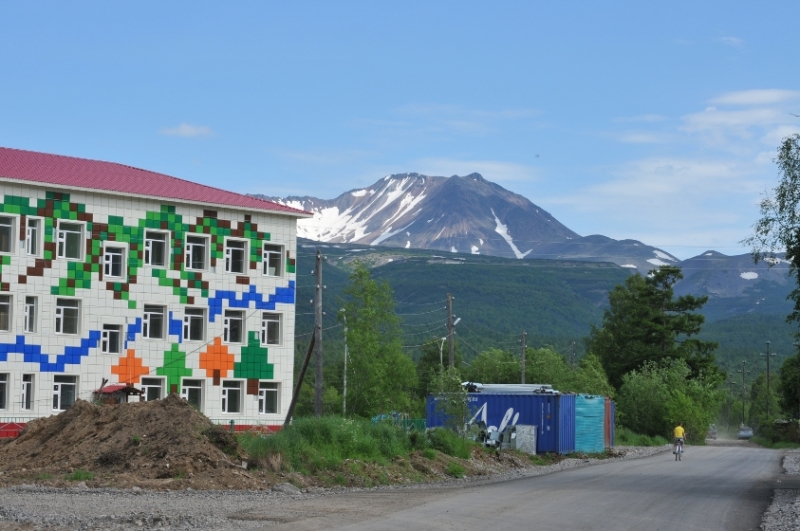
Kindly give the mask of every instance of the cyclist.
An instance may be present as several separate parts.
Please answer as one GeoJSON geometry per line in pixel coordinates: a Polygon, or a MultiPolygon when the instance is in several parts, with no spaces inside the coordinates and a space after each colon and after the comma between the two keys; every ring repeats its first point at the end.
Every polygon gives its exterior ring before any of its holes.
{"type": "Polygon", "coordinates": [[[676,454],[680,451],[682,451],[683,444],[685,439],[685,431],[681,422],[673,429],[674,439],[674,453],[676,454]]]}

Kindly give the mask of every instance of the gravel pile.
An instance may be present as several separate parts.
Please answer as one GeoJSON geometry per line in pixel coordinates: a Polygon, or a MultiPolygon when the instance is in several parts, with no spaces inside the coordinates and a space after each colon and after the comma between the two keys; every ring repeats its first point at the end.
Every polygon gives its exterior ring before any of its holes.
{"type": "MultiPolygon", "coordinates": [[[[287,484],[275,486],[271,492],[234,490],[228,491],[150,491],[138,488],[126,489],[88,488],[83,484],[72,488],[59,488],[24,485],[0,490],[0,531],[106,530],[111,531],[151,529],[176,530],[213,530],[223,531],[263,529],[264,520],[251,521],[236,515],[245,515],[255,506],[268,511],[270,506],[288,498],[312,499],[334,493],[362,491],[366,489],[307,489],[302,492],[287,484]]],[[[475,477],[417,486],[411,489],[437,488],[468,483],[484,483],[544,474],[577,467],[647,456],[669,450],[669,446],[646,448],[621,447],[617,449],[619,455],[610,459],[568,459],[556,464],[495,475],[488,478],[475,477]]],[[[396,486],[373,489],[377,490],[409,488],[396,486]]]]}
{"type": "MultiPolygon", "coordinates": [[[[800,490],[784,489],[776,489],[773,502],[763,516],[761,527],[762,531],[795,531],[800,529],[800,490]]],[[[787,475],[800,475],[800,452],[790,450],[784,458],[783,466],[787,475]]]]}

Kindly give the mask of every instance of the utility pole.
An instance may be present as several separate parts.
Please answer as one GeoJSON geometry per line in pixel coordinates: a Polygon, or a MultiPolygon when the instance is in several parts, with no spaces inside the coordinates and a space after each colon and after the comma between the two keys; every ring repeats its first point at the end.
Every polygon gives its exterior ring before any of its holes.
{"type": "Polygon", "coordinates": [[[732,376],[729,375],[728,380],[729,387],[728,408],[727,420],[726,427],[726,431],[729,431],[730,418],[731,414],[732,397],[733,381],[732,376]]]}
{"type": "Polygon", "coordinates": [[[766,354],[760,354],[766,357],[766,382],[767,386],[766,401],[766,419],[769,423],[769,414],[770,392],[770,357],[777,355],[774,353],[770,354],[770,341],[766,341],[766,354]]]}
{"type": "Polygon", "coordinates": [[[315,307],[315,417],[321,417],[323,413],[323,406],[322,402],[323,390],[323,360],[322,337],[322,291],[323,287],[322,282],[322,257],[321,250],[317,248],[315,271],[315,299],[314,303],[315,307]]]}
{"type": "Polygon", "coordinates": [[[347,364],[348,358],[347,335],[348,330],[347,326],[345,309],[341,309],[343,317],[344,327],[344,357],[343,380],[343,417],[346,417],[346,408],[347,386],[347,364]]]}
{"type": "Polygon", "coordinates": [[[521,359],[521,383],[524,384],[526,383],[526,333],[523,329],[522,334],[522,338],[521,342],[522,346],[521,359]]]}
{"type": "Polygon", "coordinates": [[[453,368],[455,363],[454,356],[454,336],[453,338],[454,330],[453,320],[452,301],[453,297],[449,292],[447,295],[447,325],[448,337],[449,359],[449,367],[453,368]]]}
{"type": "Polygon", "coordinates": [[[745,397],[746,399],[745,393],[746,389],[745,384],[745,378],[747,370],[746,369],[746,361],[742,361],[742,369],[738,371],[742,374],[742,426],[745,422],[745,397]]]}

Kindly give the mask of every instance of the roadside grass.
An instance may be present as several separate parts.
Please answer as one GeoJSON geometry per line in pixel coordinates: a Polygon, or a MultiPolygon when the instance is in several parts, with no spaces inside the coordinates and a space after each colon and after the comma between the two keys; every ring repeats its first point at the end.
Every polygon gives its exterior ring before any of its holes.
{"type": "MultiPolygon", "coordinates": [[[[385,465],[398,457],[408,457],[412,452],[421,451],[426,458],[435,459],[437,450],[448,455],[465,459],[470,457],[470,449],[474,443],[464,440],[456,434],[443,429],[430,430],[427,434],[419,431],[407,431],[389,422],[374,423],[367,419],[347,419],[335,416],[318,418],[298,418],[288,427],[272,435],[249,433],[238,435],[239,442],[257,467],[274,471],[294,471],[309,475],[325,471],[339,471],[343,468],[352,468],[352,460],[385,465]]],[[[383,482],[384,478],[377,478],[377,482],[383,482]]]]}
{"type": "Polygon", "coordinates": [[[77,469],[72,473],[65,476],[65,480],[76,481],[85,481],[94,479],[94,474],[90,472],[81,469],[77,469]]]}
{"type": "Polygon", "coordinates": [[[785,441],[772,442],[772,440],[768,438],[757,436],[750,439],[750,441],[758,445],[766,448],[775,449],[796,449],[800,448],[800,443],[797,443],[785,441]]]}
{"type": "Polygon", "coordinates": [[[669,444],[669,442],[666,438],[659,436],[649,436],[635,433],[627,428],[619,427],[615,429],[615,446],[660,446],[669,444]]]}

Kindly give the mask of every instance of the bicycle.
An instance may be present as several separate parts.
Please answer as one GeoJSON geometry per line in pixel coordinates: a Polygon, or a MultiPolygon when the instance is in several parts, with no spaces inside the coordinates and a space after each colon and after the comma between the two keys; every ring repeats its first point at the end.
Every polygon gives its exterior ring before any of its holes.
{"type": "Polygon", "coordinates": [[[675,460],[680,462],[681,458],[681,454],[683,453],[684,438],[675,438],[674,447],[675,460]]]}

